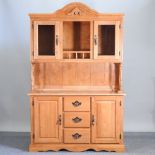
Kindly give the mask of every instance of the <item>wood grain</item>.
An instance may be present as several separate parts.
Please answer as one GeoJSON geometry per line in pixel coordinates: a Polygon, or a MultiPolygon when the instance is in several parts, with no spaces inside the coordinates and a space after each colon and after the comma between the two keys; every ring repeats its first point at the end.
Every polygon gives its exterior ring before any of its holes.
{"type": "Polygon", "coordinates": [[[124,95],[122,85],[122,72],[123,50],[123,14],[110,14],[100,13],[79,2],[75,2],[67,5],[53,13],[45,14],[29,14],[30,18],[30,47],[31,75],[30,108],[31,114],[31,141],[29,147],[29,151],[58,151],[62,149],[65,149],[69,151],[84,151],[89,149],[93,149],[96,151],[112,151],[121,152],[125,151],[125,148],[123,140],[123,102],[124,95]]]}
{"type": "Polygon", "coordinates": [[[65,112],[64,115],[64,127],[70,127],[68,128],[73,127],[78,127],[76,128],[83,127],[81,128],[86,127],[90,127],[90,113],[88,112],[75,112],[77,113],[73,112],[65,112]]]}

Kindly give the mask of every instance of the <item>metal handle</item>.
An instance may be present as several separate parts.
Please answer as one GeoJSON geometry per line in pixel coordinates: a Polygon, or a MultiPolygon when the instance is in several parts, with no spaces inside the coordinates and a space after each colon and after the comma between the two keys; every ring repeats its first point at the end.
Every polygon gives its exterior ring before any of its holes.
{"type": "Polygon", "coordinates": [[[79,123],[81,120],[82,122],[82,119],[78,117],[76,117],[72,119],[74,121],[72,122],[79,123]]]}
{"type": "Polygon", "coordinates": [[[95,125],[95,119],[94,115],[92,115],[91,124],[94,125],[95,125]]]}
{"type": "Polygon", "coordinates": [[[94,44],[97,45],[97,37],[98,36],[94,35],[94,44]]]}
{"type": "Polygon", "coordinates": [[[80,133],[76,133],[71,136],[75,139],[79,139],[82,135],[78,134],[80,133]]]}
{"type": "Polygon", "coordinates": [[[75,102],[72,102],[73,106],[76,107],[80,106],[82,103],[76,100],[75,102]]]}
{"type": "Polygon", "coordinates": [[[56,35],[56,45],[58,45],[58,35],[56,35]]]}
{"type": "Polygon", "coordinates": [[[57,124],[60,125],[61,125],[61,115],[58,116],[57,124]]]}

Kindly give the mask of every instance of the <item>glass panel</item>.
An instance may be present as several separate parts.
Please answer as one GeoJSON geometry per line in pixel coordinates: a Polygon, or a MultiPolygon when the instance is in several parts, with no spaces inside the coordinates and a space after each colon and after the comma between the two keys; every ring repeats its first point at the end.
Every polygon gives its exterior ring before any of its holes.
{"type": "Polygon", "coordinates": [[[115,55],[115,25],[99,25],[98,28],[98,55],[102,55],[100,56],[107,55],[115,55]]]}
{"type": "Polygon", "coordinates": [[[66,51],[90,51],[90,22],[80,22],[76,21],[76,22],[65,21],[64,23],[63,21],[63,50],[66,51]]]}
{"type": "Polygon", "coordinates": [[[38,55],[55,55],[55,25],[38,25],[38,55]]]}

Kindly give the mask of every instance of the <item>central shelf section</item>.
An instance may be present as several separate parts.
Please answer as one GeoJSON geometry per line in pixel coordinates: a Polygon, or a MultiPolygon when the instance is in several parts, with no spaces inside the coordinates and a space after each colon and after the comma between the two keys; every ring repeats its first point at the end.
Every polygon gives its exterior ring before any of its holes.
{"type": "Polygon", "coordinates": [[[64,21],[63,24],[63,58],[66,59],[90,59],[91,43],[90,44],[91,32],[91,22],[89,21],[64,21]]]}

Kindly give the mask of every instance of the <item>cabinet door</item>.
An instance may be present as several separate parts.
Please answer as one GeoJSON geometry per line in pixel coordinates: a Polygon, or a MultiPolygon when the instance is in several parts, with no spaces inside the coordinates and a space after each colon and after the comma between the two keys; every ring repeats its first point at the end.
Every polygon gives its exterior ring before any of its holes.
{"type": "Polygon", "coordinates": [[[51,21],[35,21],[34,24],[34,59],[53,59],[58,58],[58,47],[60,47],[59,44],[59,22],[51,21]]]}
{"type": "Polygon", "coordinates": [[[120,59],[120,21],[95,21],[94,24],[94,58],[97,59],[120,59]]]}
{"type": "Polygon", "coordinates": [[[62,112],[62,98],[60,97],[35,97],[34,102],[34,136],[35,134],[34,142],[37,143],[60,143],[62,140],[62,124],[61,120],[62,112]]]}
{"type": "Polygon", "coordinates": [[[94,97],[92,101],[93,101],[92,104],[92,143],[118,143],[120,140],[120,130],[121,124],[120,119],[121,111],[120,100],[116,98],[118,97],[107,96],[103,97],[94,97]]]}

